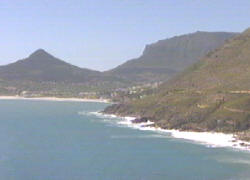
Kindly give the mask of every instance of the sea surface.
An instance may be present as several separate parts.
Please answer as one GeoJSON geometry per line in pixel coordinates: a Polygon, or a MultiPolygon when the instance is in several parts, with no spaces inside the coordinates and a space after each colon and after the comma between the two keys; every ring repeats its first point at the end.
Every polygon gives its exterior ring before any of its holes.
{"type": "Polygon", "coordinates": [[[95,113],[104,109],[108,104],[103,103],[63,102],[58,102],[27,100],[0,100],[0,180],[250,180],[250,153],[228,148],[210,148],[206,146],[192,142],[173,138],[166,134],[161,134],[150,131],[142,131],[119,124],[123,119],[119,118],[104,117],[95,113]]]}

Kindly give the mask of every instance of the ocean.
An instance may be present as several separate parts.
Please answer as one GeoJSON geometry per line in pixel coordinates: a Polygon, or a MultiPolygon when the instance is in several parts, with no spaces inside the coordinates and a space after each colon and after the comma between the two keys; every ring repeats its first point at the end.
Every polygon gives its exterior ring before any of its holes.
{"type": "Polygon", "coordinates": [[[85,102],[61,102],[30,100],[0,100],[0,180],[250,180],[250,153],[229,148],[214,148],[187,140],[173,138],[168,133],[159,133],[151,131],[143,131],[136,129],[130,128],[122,124],[123,118],[103,116],[95,112],[103,110],[108,104],[103,103],[85,102]]]}

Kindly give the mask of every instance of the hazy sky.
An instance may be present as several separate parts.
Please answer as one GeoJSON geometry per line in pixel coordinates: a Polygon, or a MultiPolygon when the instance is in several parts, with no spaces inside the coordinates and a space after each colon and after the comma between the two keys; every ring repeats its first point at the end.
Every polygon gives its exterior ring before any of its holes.
{"type": "Polygon", "coordinates": [[[0,0],[0,64],[6,64],[28,56],[32,52],[39,48],[43,48],[57,57],[73,64],[89,68],[101,70],[105,70],[116,66],[127,60],[140,56],[146,44],[177,35],[193,32],[198,30],[209,31],[227,31],[240,32],[250,26],[250,0],[0,0]]]}

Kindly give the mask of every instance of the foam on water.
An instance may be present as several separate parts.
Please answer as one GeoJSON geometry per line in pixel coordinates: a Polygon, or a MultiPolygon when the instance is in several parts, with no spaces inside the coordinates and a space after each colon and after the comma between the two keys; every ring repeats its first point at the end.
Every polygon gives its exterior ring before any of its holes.
{"type": "Polygon", "coordinates": [[[217,161],[222,162],[230,163],[243,164],[250,165],[250,159],[246,159],[236,158],[231,158],[227,157],[225,158],[221,159],[223,158],[218,158],[217,161]]]}
{"type": "Polygon", "coordinates": [[[136,135],[132,136],[134,135],[128,136],[121,136],[123,135],[119,136],[120,135],[116,136],[118,135],[114,136],[111,136],[112,139],[145,139],[160,138],[166,138],[166,136],[158,134],[152,134],[150,135],[136,135]]]}
{"type": "Polygon", "coordinates": [[[154,122],[149,121],[141,123],[133,123],[132,121],[137,118],[133,117],[121,117],[114,115],[104,114],[100,112],[91,112],[87,114],[94,115],[103,119],[103,121],[114,124],[114,123],[120,126],[127,127],[144,131],[152,131],[158,133],[167,137],[170,135],[175,138],[188,140],[194,142],[205,145],[210,148],[225,147],[229,147],[242,150],[249,151],[250,153],[250,143],[238,140],[237,140],[233,134],[229,134],[210,132],[195,132],[187,131],[171,130],[163,129],[152,126],[154,122]],[[244,143],[244,144],[248,146],[243,146],[240,144],[244,143]],[[109,120],[106,119],[108,118],[109,120]]]}
{"type": "Polygon", "coordinates": [[[50,102],[45,101],[41,102],[21,101],[0,101],[0,109],[2,120],[0,126],[0,180],[10,179],[15,180],[25,179],[47,180],[51,179],[56,180],[82,179],[93,180],[118,180],[134,180],[132,179],[155,180],[175,179],[182,180],[191,179],[204,180],[212,179],[249,180],[250,174],[250,167],[246,160],[249,159],[249,154],[244,152],[235,152],[228,148],[221,148],[211,149],[201,145],[195,145],[170,137],[171,133],[155,128],[131,123],[131,116],[127,118],[105,115],[95,112],[103,110],[107,105],[99,103],[76,103],[70,102],[66,103],[50,102]],[[226,157],[234,159],[232,163],[223,161],[226,157]],[[13,113],[13,109],[19,110],[17,113],[13,113]],[[136,129],[147,130],[145,131],[140,131],[136,129]],[[221,159],[222,163],[216,160],[221,159]]]}

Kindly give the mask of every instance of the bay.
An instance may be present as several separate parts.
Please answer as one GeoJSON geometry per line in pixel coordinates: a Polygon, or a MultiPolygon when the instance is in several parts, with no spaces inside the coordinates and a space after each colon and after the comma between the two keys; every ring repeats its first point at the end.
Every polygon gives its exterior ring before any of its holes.
{"type": "Polygon", "coordinates": [[[0,100],[0,179],[7,180],[169,180],[245,180],[250,180],[250,154],[246,152],[235,150],[228,148],[211,148],[192,142],[173,138],[165,134],[160,134],[150,131],[142,131],[119,125],[120,118],[111,118],[98,115],[94,113],[102,110],[109,105],[104,103],[84,102],[59,102],[27,100],[0,100]]]}

